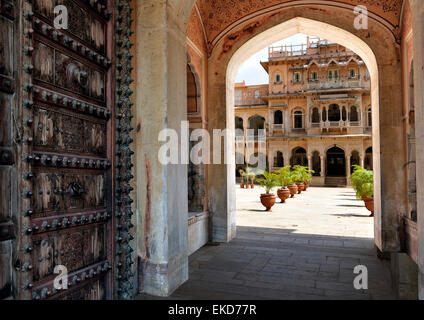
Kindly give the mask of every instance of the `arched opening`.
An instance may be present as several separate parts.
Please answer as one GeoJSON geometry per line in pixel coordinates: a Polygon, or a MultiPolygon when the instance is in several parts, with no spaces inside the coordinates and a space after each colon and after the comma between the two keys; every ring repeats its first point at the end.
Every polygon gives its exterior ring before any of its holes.
{"type": "Polygon", "coordinates": [[[333,122],[337,122],[341,120],[341,113],[339,105],[335,104],[331,104],[328,108],[328,121],[333,122]]]}
{"type": "Polygon", "coordinates": [[[297,110],[293,112],[293,128],[296,129],[303,129],[304,127],[303,115],[303,111],[299,110],[297,110]]]}
{"type": "Polygon", "coordinates": [[[235,120],[235,128],[237,133],[237,131],[240,132],[241,134],[244,132],[243,119],[241,117],[237,117],[236,115],[235,120]]]}
{"type": "Polygon", "coordinates": [[[277,151],[276,156],[274,159],[274,167],[276,168],[280,168],[284,167],[284,160],[283,153],[281,151],[277,151]]]}
{"type": "Polygon", "coordinates": [[[373,149],[372,147],[368,147],[365,152],[364,167],[369,170],[373,170],[373,149]]]}
{"type": "Polygon", "coordinates": [[[357,107],[355,106],[351,106],[350,111],[350,122],[358,122],[359,120],[357,107]]]}
{"type": "Polygon", "coordinates": [[[360,165],[360,157],[359,152],[355,150],[356,151],[352,151],[350,159],[350,169],[351,175],[354,171],[354,166],[356,165],[360,165]]]}
{"type": "Polygon", "coordinates": [[[190,66],[191,65],[187,65],[187,113],[195,113],[199,112],[199,107],[198,100],[200,96],[199,93],[200,91],[198,87],[195,75],[190,66]]]}
{"type": "Polygon", "coordinates": [[[258,115],[254,115],[248,119],[249,127],[249,129],[254,130],[249,134],[253,134],[254,136],[258,136],[259,130],[263,130],[265,127],[265,118],[258,115]]]}
{"type": "Polygon", "coordinates": [[[327,111],[326,107],[323,107],[322,112],[322,121],[325,122],[327,121],[327,111]]]}
{"type": "Polygon", "coordinates": [[[332,177],[345,177],[346,175],[346,164],[345,151],[339,147],[335,146],[327,150],[327,176],[332,177]]]}
{"type": "Polygon", "coordinates": [[[307,153],[305,149],[301,147],[296,147],[298,148],[293,149],[292,153],[291,164],[292,166],[297,165],[304,166],[308,166],[308,164],[307,153]]]}
{"type": "Polygon", "coordinates": [[[316,107],[315,106],[312,110],[312,117],[311,122],[314,124],[316,124],[320,122],[320,116],[319,109],[316,107]]]}
{"type": "Polygon", "coordinates": [[[274,112],[274,124],[283,124],[283,114],[281,110],[278,110],[274,112]]]}
{"type": "Polygon", "coordinates": [[[417,199],[416,162],[416,148],[415,107],[414,77],[414,73],[413,60],[410,67],[409,84],[409,108],[407,126],[407,164],[408,190],[408,205],[409,217],[412,221],[417,222],[417,199]]]}
{"type": "Polygon", "coordinates": [[[314,171],[313,176],[321,176],[321,160],[320,155],[318,151],[314,151],[312,155],[312,170],[314,171]]]}

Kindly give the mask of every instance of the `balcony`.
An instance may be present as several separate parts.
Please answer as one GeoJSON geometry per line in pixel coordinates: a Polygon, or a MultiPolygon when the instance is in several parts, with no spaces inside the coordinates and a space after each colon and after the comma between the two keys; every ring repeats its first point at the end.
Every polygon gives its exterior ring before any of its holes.
{"type": "Polygon", "coordinates": [[[315,90],[336,89],[357,88],[363,87],[364,85],[368,87],[370,85],[368,84],[361,84],[359,80],[357,79],[348,80],[344,79],[334,79],[330,80],[330,79],[325,81],[313,80],[309,80],[306,86],[307,90],[315,90]]]}
{"type": "Polygon", "coordinates": [[[308,129],[308,134],[312,135],[315,134],[363,134],[368,134],[372,131],[368,131],[367,127],[363,127],[360,121],[346,121],[340,120],[342,121],[323,121],[319,122],[311,123],[308,129]]]}

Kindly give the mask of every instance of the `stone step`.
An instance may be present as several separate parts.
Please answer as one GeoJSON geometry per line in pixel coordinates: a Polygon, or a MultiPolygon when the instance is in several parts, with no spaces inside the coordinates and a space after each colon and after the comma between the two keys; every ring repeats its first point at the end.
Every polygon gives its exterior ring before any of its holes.
{"type": "Polygon", "coordinates": [[[326,177],[325,180],[325,185],[331,187],[343,187],[347,185],[347,178],[345,177],[326,177]]]}

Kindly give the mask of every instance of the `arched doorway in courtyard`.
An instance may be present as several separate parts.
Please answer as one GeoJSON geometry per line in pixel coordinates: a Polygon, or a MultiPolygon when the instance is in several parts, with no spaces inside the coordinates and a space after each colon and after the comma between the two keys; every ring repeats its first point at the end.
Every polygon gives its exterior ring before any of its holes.
{"type": "Polygon", "coordinates": [[[327,160],[326,167],[327,165],[327,171],[326,169],[327,176],[332,177],[345,177],[346,175],[346,160],[345,151],[339,147],[335,146],[327,150],[326,156],[327,160]]]}
{"type": "MultiPolygon", "coordinates": [[[[354,20],[354,16],[350,9],[331,7],[332,2],[328,1],[329,5],[314,4],[312,9],[306,6],[300,10],[292,10],[294,1],[263,13],[262,17],[252,16],[233,24],[229,24],[225,30],[217,31],[211,39],[208,55],[208,83],[209,125],[211,129],[222,128],[230,128],[234,127],[233,98],[234,75],[240,64],[255,51],[280,39],[300,32],[325,38],[349,47],[360,55],[369,68],[372,85],[372,110],[374,157],[376,177],[375,203],[376,217],[375,222],[376,244],[383,252],[396,252],[399,248],[397,213],[402,211],[404,202],[396,192],[402,185],[402,172],[394,165],[401,162],[401,156],[393,152],[393,146],[399,146],[401,110],[401,88],[388,80],[399,79],[398,62],[396,50],[395,38],[388,28],[374,17],[370,23],[374,32],[371,40],[365,33],[358,32],[352,25],[344,22],[354,20]],[[324,14],[315,7],[324,8],[331,14],[324,14]],[[391,179],[381,179],[381,174],[390,174],[391,179]],[[399,181],[393,186],[391,181],[399,181]],[[275,9],[271,16],[267,14],[275,9]],[[384,107],[385,113],[379,112],[384,107]],[[290,10],[284,10],[289,6],[290,10]]],[[[235,196],[232,190],[234,183],[234,165],[229,162],[227,166],[209,166],[208,171],[213,178],[208,183],[208,191],[211,196],[212,229],[211,236],[212,240],[225,242],[232,239],[236,233],[234,214],[234,204],[235,196]]],[[[234,159],[232,136],[230,136],[227,143],[229,156],[234,159]]],[[[139,248],[144,248],[141,241],[139,248]]],[[[293,7],[297,8],[298,2],[293,7]]]]}

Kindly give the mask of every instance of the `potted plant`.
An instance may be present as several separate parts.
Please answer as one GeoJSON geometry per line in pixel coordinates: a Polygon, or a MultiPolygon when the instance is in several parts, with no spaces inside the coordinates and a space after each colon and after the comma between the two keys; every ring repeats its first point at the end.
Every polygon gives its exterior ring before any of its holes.
{"type": "Polygon", "coordinates": [[[290,173],[290,166],[287,166],[282,168],[276,172],[278,185],[281,187],[277,190],[277,194],[280,199],[281,199],[281,203],[285,203],[286,200],[290,197],[291,193],[288,187],[287,186],[293,183],[292,182],[292,181],[290,173]]]}
{"type": "Polygon", "coordinates": [[[253,190],[254,186],[254,182],[256,177],[256,175],[252,170],[251,172],[249,166],[248,168],[246,168],[250,170],[247,172],[248,179],[250,180],[250,186],[253,190]]]}
{"type": "Polygon", "coordinates": [[[316,172],[314,170],[307,168],[309,167],[303,167],[305,168],[304,177],[303,176],[305,186],[304,191],[305,191],[310,187],[310,183],[312,179],[312,175],[316,172]]]}
{"type": "Polygon", "coordinates": [[[266,193],[261,195],[260,199],[267,212],[270,212],[272,208],[276,201],[276,195],[271,193],[272,189],[278,185],[277,180],[277,178],[275,174],[267,172],[263,172],[262,174],[264,178],[258,179],[257,180],[260,186],[264,188],[266,193]]]}
{"type": "Polygon", "coordinates": [[[374,217],[374,201],[373,197],[374,193],[373,182],[373,171],[364,169],[360,166],[356,165],[354,167],[354,171],[351,176],[351,183],[356,193],[357,198],[364,201],[366,207],[371,213],[370,217],[374,217]]]}
{"type": "Polygon", "coordinates": [[[305,173],[304,167],[297,165],[293,167],[292,176],[298,188],[298,194],[301,194],[302,191],[304,191],[305,185],[303,181],[304,181],[304,171],[305,173]]]}
{"type": "MultiPolygon", "coordinates": [[[[296,172],[295,174],[293,170],[292,172],[290,169],[289,173],[288,182],[287,180],[288,185],[287,186],[290,192],[290,198],[295,198],[295,195],[298,191],[298,187],[296,183],[295,184],[296,176],[296,172]]],[[[290,165],[289,168],[291,168],[290,165]]]]}
{"type": "Polygon", "coordinates": [[[246,174],[244,170],[240,169],[239,172],[241,176],[241,181],[240,188],[245,188],[245,183],[244,185],[246,174]]]}

